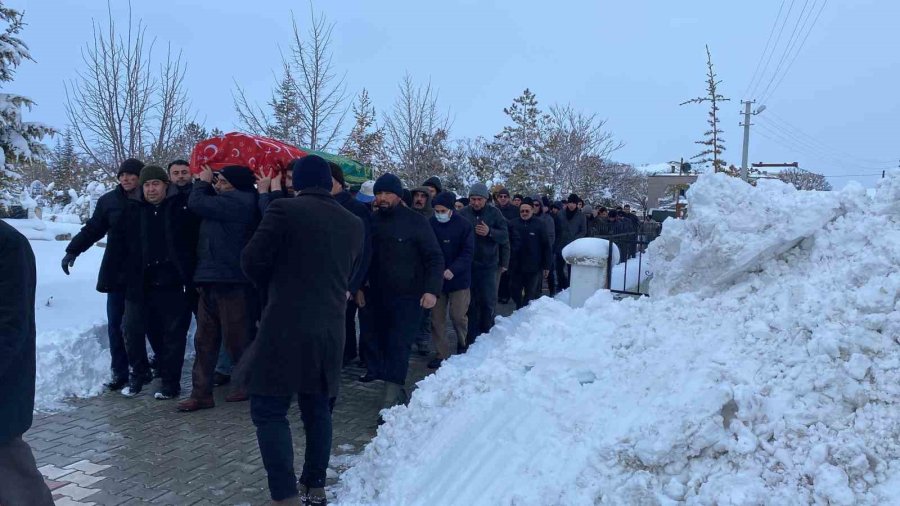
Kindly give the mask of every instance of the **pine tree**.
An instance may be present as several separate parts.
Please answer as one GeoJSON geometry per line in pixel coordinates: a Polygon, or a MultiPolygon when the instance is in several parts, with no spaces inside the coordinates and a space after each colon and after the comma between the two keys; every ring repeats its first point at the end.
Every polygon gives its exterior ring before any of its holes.
{"type": "Polygon", "coordinates": [[[502,159],[506,160],[506,167],[501,168],[507,180],[506,184],[511,189],[524,191],[537,188],[543,178],[540,173],[545,129],[548,117],[540,111],[535,94],[526,88],[521,96],[514,99],[513,104],[503,110],[513,124],[504,127],[502,131],[495,136],[495,150],[503,154],[502,159]]]}
{"type": "Polygon", "coordinates": [[[58,141],[50,157],[50,163],[51,179],[55,192],[53,203],[64,203],[69,201],[68,191],[72,189],[79,191],[84,184],[84,167],[77,153],[72,132],[69,127],[58,141]]]}
{"type": "Polygon", "coordinates": [[[384,156],[384,129],[376,125],[376,111],[370,100],[367,90],[363,89],[352,107],[354,119],[354,124],[344,144],[340,150],[340,154],[356,160],[369,167],[375,167],[383,164],[384,156]]]}
{"type": "Polygon", "coordinates": [[[725,150],[724,144],[725,140],[720,135],[724,132],[719,128],[718,103],[731,100],[718,93],[718,86],[722,81],[717,79],[711,57],[710,51],[707,44],[706,48],[707,56],[707,95],[688,100],[679,105],[695,103],[700,104],[707,102],[711,105],[708,115],[708,121],[709,129],[704,133],[705,139],[694,143],[706,146],[702,151],[693,157],[699,164],[712,162],[715,172],[724,171],[727,164],[722,160],[721,156],[725,150]]]}
{"type": "MultiPolygon", "coordinates": [[[[30,109],[35,105],[32,100],[24,96],[0,92],[0,149],[3,155],[3,163],[0,167],[0,190],[10,196],[10,191],[19,191],[12,188],[21,183],[21,171],[17,168],[17,164],[30,160],[42,158],[48,154],[48,149],[40,140],[47,135],[52,135],[56,132],[48,126],[33,122],[22,121],[22,107],[30,109]]],[[[27,46],[18,35],[24,26],[23,14],[16,10],[3,6],[0,1],[0,18],[7,26],[0,35],[0,83],[12,82],[16,68],[25,60],[32,60],[27,46]]]]}
{"type": "Polygon", "coordinates": [[[294,146],[303,146],[307,138],[305,130],[297,85],[293,78],[289,67],[285,66],[282,79],[274,92],[269,104],[273,112],[272,124],[269,125],[265,135],[294,146]]]}

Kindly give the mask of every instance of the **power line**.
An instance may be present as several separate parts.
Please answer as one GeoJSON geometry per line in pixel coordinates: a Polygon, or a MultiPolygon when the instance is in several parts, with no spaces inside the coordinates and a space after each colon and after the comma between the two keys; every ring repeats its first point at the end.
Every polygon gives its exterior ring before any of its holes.
{"type": "Polygon", "coordinates": [[[762,81],[762,76],[765,75],[772,58],[778,45],[785,27],[790,17],[790,14],[794,4],[794,0],[791,0],[787,13],[779,31],[774,45],[764,66],[759,80],[756,85],[753,89],[751,95],[755,95],[758,88],[762,81]]]}
{"type": "MultiPolygon", "coordinates": [[[[773,83],[779,76],[779,72],[788,55],[791,53],[798,39],[798,30],[802,33],[810,16],[803,17],[807,12],[807,8],[811,0],[805,0],[805,1],[795,23],[790,36],[787,42],[775,68],[772,73],[771,77],[767,83],[760,96],[765,96],[773,83]]],[[[818,0],[813,0],[813,10],[814,8],[818,0]]],[[[812,14],[812,9],[810,9],[808,14],[812,14]]]]}
{"type": "Polygon", "coordinates": [[[882,170],[890,168],[885,166],[873,167],[875,166],[861,166],[857,161],[851,160],[844,160],[830,156],[815,147],[802,142],[794,136],[792,139],[785,138],[784,133],[775,130],[764,124],[757,124],[763,130],[756,130],[760,135],[773,141],[792,151],[801,153],[816,160],[822,161],[829,165],[834,165],[844,167],[850,167],[859,169],[882,170]]]}
{"type": "MultiPolygon", "coordinates": [[[[824,0],[820,8],[808,29],[796,51],[785,69],[778,78],[778,80],[767,96],[764,92],[764,96],[763,100],[768,100],[775,92],[785,78],[793,64],[797,59],[809,36],[825,8],[827,4],[828,0],[824,0]]],[[[813,13],[811,9],[810,14],[813,13]]]]}
{"type": "Polygon", "coordinates": [[[806,139],[808,143],[813,144],[817,149],[830,152],[837,157],[852,160],[856,163],[864,162],[867,165],[884,165],[894,163],[894,160],[878,160],[859,157],[837,149],[833,145],[819,140],[800,129],[775,113],[770,111],[762,120],[769,122],[771,126],[793,133],[802,138],[806,139]]]}
{"type": "Polygon", "coordinates": [[[749,98],[747,95],[751,87],[758,76],[761,65],[765,56],[769,49],[770,44],[782,12],[784,8],[786,0],[782,0],[781,4],[768,36],[764,50],[760,55],[756,68],[744,92],[745,98],[749,98]]]}

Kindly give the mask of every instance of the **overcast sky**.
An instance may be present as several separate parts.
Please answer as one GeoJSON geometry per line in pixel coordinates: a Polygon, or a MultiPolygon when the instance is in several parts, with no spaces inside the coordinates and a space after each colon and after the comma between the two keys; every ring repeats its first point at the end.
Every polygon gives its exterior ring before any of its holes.
{"type": "MultiPolygon", "coordinates": [[[[334,64],[345,75],[351,93],[367,88],[379,112],[390,107],[404,72],[439,89],[441,106],[452,112],[452,137],[493,136],[507,122],[502,110],[528,86],[543,106],[564,102],[608,119],[608,128],[627,145],[613,157],[634,164],[657,163],[694,155],[705,125],[706,107],[678,104],[705,92],[705,44],[709,44],[724,95],[733,99],[722,107],[728,163],[741,164],[740,99],[752,98],[746,88],[758,88],[757,99],[770,81],[796,26],[795,52],[805,35],[796,22],[803,12],[811,31],[795,61],[789,54],[781,64],[783,80],[765,103],[767,109],[752,121],[750,162],[799,162],[801,167],[836,177],[830,179],[837,188],[854,179],[871,186],[883,169],[899,167],[898,122],[900,107],[897,23],[900,18],[900,2],[893,0],[829,1],[817,19],[816,14],[825,0],[759,0],[748,2],[697,0],[598,1],[464,0],[424,1],[314,0],[313,7],[334,23],[334,64]],[[767,60],[770,67],[757,86],[749,87],[768,40],[771,47],[780,32],[780,44],[767,60]]],[[[187,86],[198,120],[210,128],[238,129],[232,98],[235,80],[262,103],[269,95],[280,60],[278,48],[288,46],[292,9],[303,29],[310,23],[308,1],[132,1],[134,17],[143,19],[160,55],[168,43],[185,53],[187,86]]],[[[26,62],[6,89],[32,97],[39,105],[27,118],[65,128],[65,80],[73,79],[82,63],[81,52],[91,36],[92,20],[106,22],[106,0],[7,0],[7,5],[25,10],[27,26],[23,34],[37,63],[26,62]]],[[[127,18],[127,2],[115,0],[112,9],[113,19],[123,24],[127,18]]]]}

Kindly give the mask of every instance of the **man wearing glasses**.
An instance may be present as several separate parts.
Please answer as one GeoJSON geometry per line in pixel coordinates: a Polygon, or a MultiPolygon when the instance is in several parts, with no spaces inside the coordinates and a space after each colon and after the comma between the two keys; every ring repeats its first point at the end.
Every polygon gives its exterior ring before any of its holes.
{"type": "Polygon", "coordinates": [[[549,275],[551,252],[551,246],[546,227],[543,221],[534,218],[534,203],[530,200],[524,200],[519,208],[520,212],[520,217],[510,223],[511,256],[510,261],[510,277],[511,295],[516,304],[518,310],[540,296],[542,281],[549,275]]]}

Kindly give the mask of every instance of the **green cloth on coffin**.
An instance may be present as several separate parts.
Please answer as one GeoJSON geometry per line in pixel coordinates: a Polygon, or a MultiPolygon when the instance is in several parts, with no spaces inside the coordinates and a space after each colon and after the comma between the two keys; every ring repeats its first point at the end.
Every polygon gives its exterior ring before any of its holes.
{"type": "Polygon", "coordinates": [[[323,158],[340,166],[344,174],[345,180],[348,185],[361,184],[368,180],[374,179],[372,169],[353,159],[339,155],[335,155],[319,151],[303,150],[310,154],[314,154],[323,158]]]}

